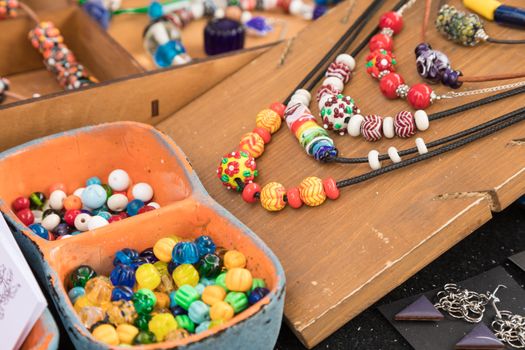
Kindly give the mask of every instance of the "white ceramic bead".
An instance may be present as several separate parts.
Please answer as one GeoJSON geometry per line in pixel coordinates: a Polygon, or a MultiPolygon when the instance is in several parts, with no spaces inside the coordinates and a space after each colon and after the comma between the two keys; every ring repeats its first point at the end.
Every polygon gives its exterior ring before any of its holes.
{"type": "Polygon", "coordinates": [[[87,224],[88,230],[92,230],[108,225],[109,223],[106,219],[102,217],[97,215],[92,217],[91,218],[88,222],[87,224]]]}
{"type": "Polygon", "coordinates": [[[34,218],[34,223],[41,223],[42,221],[43,215],[43,211],[39,210],[32,210],[32,211],[34,218]]]}
{"type": "Polygon", "coordinates": [[[278,1],[276,0],[263,0],[263,8],[266,10],[268,10],[276,8],[278,4],[278,1]]]}
{"type": "Polygon", "coordinates": [[[65,192],[61,190],[54,190],[50,195],[49,200],[49,204],[52,209],[61,210],[63,207],[63,202],[64,200],[67,196],[65,192]]]}
{"type": "Polygon", "coordinates": [[[353,71],[355,68],[356,63],[354,58],[351,55],[347,54],[342,54],[338,55],[335,61],[338,63],[342,63],[346,65],[351,69],[349,70],[353,71]]]}
{"type": "Polygon", "coordinates": [[[311,99],[311,94],[308,90],[304,89],[299,89],[294,92],[294,95],[297,95],[304,96],[308,102],[308,104],[310,103],[311,99]]]}
{"type": "Polygon", "coordinates": [[[128,199],[125,195],[118,193],[119,194],[114,194],[110,196],[107,202],[108,207],[111,211],[118,212],[124,211],[128,203],[128,199]]]}
{"type": "Polygon", "coordinates": [[[309,100],[305,97],[307,96],[301,95],[293,95],[290,100],[290,102],[294,102],[295,103],[297,102],[302,104],[306,106],[310,105],[309,104],[309,100]]]}
{"type": "Polygon", "coordinates": [[[356,137],[360,135],[361,125],[364,121],[364,117],[358,114],[356,114],[351,117],[347,127],[348,133],[351,136],[356,137]]]}
{"type": "Polygon", "coordinates": [[[394,119],[391,117],[385,117],[383,120],[383,133],[386,138],[393,138],[395,135],[394,123],[394,119]]]}
{"type": "Polygon", "coordinates": [[[153,189],[149,184],[145,183],[136,183],[132,188],[132,195],[134,199],[138,199],[146,203],[150,201],[153,197],[153,189]]]}
{"type": "Polygon", "coordinates": [[[302,10],[302,16],[305,20],[310,21],[313,19],[314,8],[313,6],[304,4],[302,10]]]}
{"type": "Polygon", "coordinates": [[[421,138],[416,138],[415,142],[419,153],[419,154],[423,155],[422,154],[428,153],[428,150],[426,145],[423,139],[421,138]]]}
{"type": "Polygon", "coordinates": [[[163,45],[169,42],[170,40],[168,33],[163,23],[162,22],[158,22],[156,23],[155,23],[149,27],[148,32],[154,37],[156,42],[160,45],[163,45]]]}
{"type": "Polygon", "coordinates": [[[197,19],[199,19],[203,17],[204,13],[204,5],[202,2],[198,2],[196,3],[192,3],[191,6],[191,13],[192,13],[194,18],[197,19]]]}
{"type": "Polygon", "coordinates": [[[325,105],[326,101],[332,97],[333,95],[328,93],[324,93],[319,100],[319,105],[318,103],[319,110],[323,110],[322,109],[325,105]]]}
{"type": "Polygon", "coordinates": [[[214,17],[217,18],[224,18],[225,16],[225,12],[223,8],[217,8],[214,13],[214,17]]]}
{"type": "Polygon", "coordinates": [[[426,131],[429,127],[429,119],[427,113],[423,110],[417,110],[414,114],[415,121],[417,129],[421,131],[426,131]]]}
{"type": "Polygon", "coordinates": [[[80,213],[75,217],[74,224],[75,228],[79,231],[87,231],[88,229],[88,223],[91,219],[92,218],[89,214],[85,213],[80,213]]]}
{"type": "Polygon", "coordinates": [[[389,156],[393,163],[397,163],[401,162],[401,158],[398,153],[397,149],[395,147],[391,146],[392,147],[389,147],[387,152],[389,156]]]}
{"type": "Polygon", "coordinates": [[[73,193],[74,195],[79,197],[80,199],[82,196],[82,194],[85,188],[86,187],[79,187],[81,188],[77,188],[73,193]]]}
{"type": "Polygon", "coordinates": [[[123,191],[127,189],[129,187],[130,183],[130,178],[127,172],[121,169],[116,169],[111,172],[108,177],[108,185],[115,191],[123,191]]]}
{"type": "Polygon", "coordinates": [[[379,160],[379,152],[375,150],[371,150],[368,154],[368,162],[370,166],[373,170],[377,170],[381,168],[381,163],[379,160]]]}
{"type": "Polygon", "coordinates": [[[241,15],[241,23],[243,23],[244,24],[252,19],[252,14],[248,11],[243,11],[241,15]]]}
{"type": "Polygon", "coordinates": [[[300,15],[302,11],[303,3],[301,0],[292,0],[289,6],[289,12],[293,15],[300,15]]]}
{"type": "Polygon", "coordinates": [[[148,203],[148,205],[154,207],[155,209],[159,209],[161,207],[160,204],[159,204],[156,202],[152,202],[148,203]]]}
{"type": "Polygon", "coordinates": [[[322,85],[332,85],[335,89],[339,91],[343,91],[344,87],[344,84],[342,80],[336,77],[328,77],[323,81],[322,85]]]}
{"type": "Polygon", "coordinates": [[[54,213],[52,213],[43,218],[41,224],[45,229],[49,231],[53,231],[60,223],[60,216],[54,213]]]}

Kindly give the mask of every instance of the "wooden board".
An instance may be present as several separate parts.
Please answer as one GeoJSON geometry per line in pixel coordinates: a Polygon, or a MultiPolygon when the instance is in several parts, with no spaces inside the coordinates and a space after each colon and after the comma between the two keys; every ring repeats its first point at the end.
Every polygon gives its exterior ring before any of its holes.
{"type": "MultiPolygon", "coordinates": [[[[242,134],[254,129],[256,113],[274,101],[282,101],[370,2],[359,0],[348,24],[341,24],[346,4],[342,4],[327,15],[302,31],[293,44],[284,66],[277,65],[285,44],[279,44],[157,126],[169,134],[186,153],[210,194],[257,233],[280,258],[288,278],[285,317],[290,326],[305,345],[312,347],[491,218],[491,211],[500,211],[525,192],[525,143],[512,141],[525,138],[525,122],[456,151],[343,190],[340,198],[334,202],[330,201],[317,208],[286,209],[278,213],[269,213],[259,205],[248,205],[235,193],[226,191],[216,177],[215,171],[221,156],[235,148],[242,134]]],[[[333,177],[337,180],[368,172],[368,165],[321,165],[306,155],[284,125],[282,130],[274,135],[263,157],[257,160],[260,185],[276,180],[286,187],[296,186],[306,176],[333,177]]],[[[513,47],[484,44],[474,48],[464,48],[448,42],[431,27],[427,38],[434,47],[448,53],[454,67],[461,69],[465,75],[476,75],[523,71],[525,52],[519,45],[513,47]]],[[[358,71],[344,92],[354,97],[364,114],[392,115],[408,107],[404,101],[387,101],[379,91],[377,82],[364,72],[364,52],[357,57],[358,71]]],[[[433,122],[429,131],[417,134],[428,142],[464,129],[523,106],[524,96],[519,96],[459,115],[433,122]]],[[[423,7],[423,0],[406,14],[405,29],[394,39],[399,70],[409,84],[421,81],[415,71],[414,47],[418,44],[423,7]]],[[[385,140],[372,144],[360,139],[333,135],[343,156],[365,156],[372,148],[384,153],[390,145],[404,150],[414,146],[414,139],[385,140]]],[[[487,27],[488,34],[502,38],[523,38],[523,33],[489,23],[487,27]]],[[[434,112],[465,103],[468,98],[436,102],[428,111],[434,112]]],[[[492,86],[498,83],[465,84],[465,89],[492,86]]],[[[379,14],[393,7],[395,0],[387,0],[379,14]]],[[[376,25],[379,13],[367,26],[366,34],[376,25]]],[[[448,90],[442,86],[435,86],[439,94],[448,90]]],[[[520,0],[508,0],[509,5],[520,5],[520,0]]],[[[432,19],[438,9],[433,8],[432,19]]],[[[459,6],[459,1],[449,1],[459,6]]]]}

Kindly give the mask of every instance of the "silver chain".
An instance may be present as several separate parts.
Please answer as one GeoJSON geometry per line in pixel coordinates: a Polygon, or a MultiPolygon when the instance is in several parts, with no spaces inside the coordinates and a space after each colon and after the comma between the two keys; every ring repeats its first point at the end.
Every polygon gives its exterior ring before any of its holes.
{"type": "Polygon", "coordinates": [[[499,311],[495,321],[492,322],[492,327],[494,331],[497,338],[515,348],[525,348],[525,317],[512,313],[508,311],[499,311]]]}
{"type": "Polygon", "coordinates": [[[496,92],[520,87],[525,85],[525,81],[518,82],[509,84],[496,86],[488,88],[472,90],[468,90],[459,92],[452,91],[441,95],[438,95],[436,99],[448,99],[460,97],[470,96],[488,93],[496,92]]]}
{"type": "Polygon", "coordinates": [[[416,2],[416,0],[409,0],[402,6],[397,10],[397,13],[402,16],[404,12],[405,11],[412,7],[416,2]]]}
{"type": "Polygon", "coordinates": [[[449,313],[449,315],[455,318],[463,319],[471,323],[479,323],[482,319],[485,311],[485,307],[490,300],[490,293],[484,294],[462,289],[455,284],[446,284],[443,290],[437,293],[438,301],[434,306],[438,309],[441,309],[449,313]]]}

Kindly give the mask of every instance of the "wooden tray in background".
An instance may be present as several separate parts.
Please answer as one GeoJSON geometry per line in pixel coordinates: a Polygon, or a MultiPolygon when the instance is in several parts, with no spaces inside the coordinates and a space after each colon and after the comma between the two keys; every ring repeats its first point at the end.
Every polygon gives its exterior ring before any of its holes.
{"type": "MultiPolygon", "coordinates": [[[[236,147],[241,135],[255,128],[255,114],[274,101],[282,101],[348,27],[340,22],[344,14],[340,7],[301,32],[293,44],[283,67],[277,65],[285,44],[276,46],[184,108],[158,125],[183,148],[210,194],[257,233],[280,258],[287,276],[286,320],[304,344],[311,348],[491,218],[491,211],[500,211],[525,192],[525,123],[519,124],[461,149],[343,190],[338,201],[329,201],[318,208],[286,209],[279,213],[266,212],[259,204],[247,205],[238,194],[226,191],[216,177],[216,169],[222,156],[236,147]]],[[[281,131],[274,135],[263,156],[257,162],[260,175],[257,181],[260,185],[273,181],[281,182],[286,187],[297,186],[306,176],[333,177],[337,180],[368,172],[368,165],[321,165],[305,154],[284,124],[281,131]]],[[[521,45],[503,46],[483,44],[473,48],[464,48],[446,41],[431,27],[427,38],[433,46],[449,55],[454,67],[469,75],[495,74],[522,71],[525,51],[521,45]]],[[[356,100],[364,114],[392,115],[408,107],[405,101],[387,101],[380,93],[377,82],[365,73],[365,51],[357,59],[357,73],[345,91],[356,100]]],[[[431,123],[430,130],[417,134],[428,142],[464,129],[523,106],[523,95],[431,123]]],[[[420,81],[415,70],[414,48],[419,42],[424,0],[406,13],[404,31],[395,38],[395,51],[400,72],[410,85],[420,81]]],[[[414,138],[406,140],[396,139],[370,143],[363,140],[333,135],[343,156],[365,156],[372,148],[384,153],[390,145],[404,150],[414,146],[414,138]]],[[[524,37],[522,32],[488,23],[487,31],[495,37],[510,38],[524,37]]],[[[434,112],[465,103],[469,98],[437,102],[428,112],[434,112]]],[[[388,0],[360,37],[364,38],[376,25],[380,14],[392,8],[397,0],[388,0]]],[[[370,2],[358,0],[349,23],[356,19],[370,2]]],[[[465,84],[465,89],[492,86],[499,83],[465,84]]],[[[521,0],[508,0],[507,4],[520,6],[521,0]]],[[[435,86],[438,93],[447,91],[443,86],[435,86]]],[[[449,2],[462,8],[459,0],[449,2]]],[[[431,12],[434,19],[437,8],[431,12]]]]}

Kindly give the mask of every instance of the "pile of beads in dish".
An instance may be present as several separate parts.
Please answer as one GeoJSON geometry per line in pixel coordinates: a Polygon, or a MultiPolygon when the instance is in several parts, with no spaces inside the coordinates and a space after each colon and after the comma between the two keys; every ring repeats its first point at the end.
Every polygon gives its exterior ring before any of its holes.
{"type": "Polygon", "coordinates": [[[185,338],[194,333],[199,333],[225,323],[236,315],[265,297],[269,292],[263,279],[253,278],[251,273],[246,267],[246,258],[240,251],[218,248],[209,236],[200,236],[193,241],[187,241],[175,236],[170,236],[158,240],[153,247],[140,252],[128,248],[118,251],[115,255],[113,263],[114,267],[109,276],[99,276],[91,266],[81,265],[69,274],[70,289],[68,294],[83,325],[92,332],[93,338],[110,345],[147,344],[185,338]]]}
{"type": "Polygon", "coordinates": [[[42,192],[34,192],[28,197],[17,197],[12,204],[12,208],[18,218],[36,234],[42,238],[50,240],[66,238],[88,230],[92,230],[129,217],[156,209],[161,206],[157,203],[152,201],[154,194],[153,188],[148,183],[140,182],[133,184],[131,179],[127,172],[121,169],[111,171],[107,179],[107,184],[103,184],[99,177],[91,177],[86,182],[86,187],[80,187],[67,196],[65,184],[60,183],[54,184],[49,188],[48,197],[42,192]]]}

